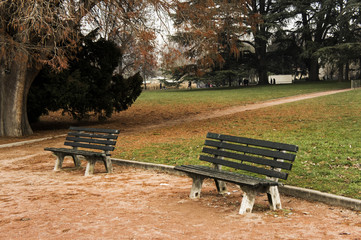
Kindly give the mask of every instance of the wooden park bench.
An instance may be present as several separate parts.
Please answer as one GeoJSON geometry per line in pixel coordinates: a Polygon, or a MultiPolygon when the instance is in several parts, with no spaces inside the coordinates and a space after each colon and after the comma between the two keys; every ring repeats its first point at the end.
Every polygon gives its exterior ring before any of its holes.
{"type": "Polygon", "coordinates": [[[102,161],[104,163],[107,173],[112,173],[112,165],[110,157],[110,152],[114,150],[114,147],[120,130],[108,129],[89,128],[77,127],[70,127],[69,132],[64,143],[64,145],[73,147],[71,148],[54,148],[48,147],[43,150],[54,152],[53,153],[56,157],[54,171],[59,171],[62,167],[64,157],[69,156],[73,158],[74,163],[76,167],[79,167],[81,164],[78,156],[83,156],[86,161],[88,162],[86,168],[85,172],[85,176],[93,174],[94,170],[95,163],[98,161],[102,161]]]}
{"type": "Polygon", "coordinates": [[[219,193],[225,193],[227,190],[225,182],[233,183],[240,186],[243,192],[243,196],[239,213],[242,214],[252,211],[257,193],[267,193],[271,210],[282,209],[278,187],[280,184],[277,179],[287,179],[289,173],[281,172],[281,169],[291,170],[293,162],[296,156],[295,154],[298,150],[298,146],[294,145],[248,138],[217,134],[215,133],[208,133],[202,152],[207,155],[200,155],[200,160],[212,163],[213,167],[202,166],[198,165],[188,165],[176,166],[175,169],[184,172],[193,179],[193,182],[190,194],[190,198],[200,198],[202,183],[205,178],[211,178],[215,180],[216,186],[219,193]],[[228,170],[221,170],[222,166],[228,167],[228,170]],[[237,171],[229,171],[232,169],[237,171]]]}

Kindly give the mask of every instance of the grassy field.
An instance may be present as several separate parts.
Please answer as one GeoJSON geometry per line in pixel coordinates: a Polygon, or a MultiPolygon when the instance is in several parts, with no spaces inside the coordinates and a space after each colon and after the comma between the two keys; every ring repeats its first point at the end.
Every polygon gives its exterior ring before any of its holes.
{"type": "Polygon", "coordinates": [[[169,107],[180,106],[193,106],[195,109],[198,105],[205,109],[207,107],[216,109],[225,107],[241,105],[247,103],[252,103],[272,99],[308,93],[346,88],[350,88],[350,83],[321,82],[319,83],[304,83],[289,85],[252,86],[244,88],[209,88],[186,90],[165,90],[147,91],[143,92],[134,105],[140,105],[158,108],[165,106],[169,107]]]}
{"type": "MultiPolygon", "coordinates": [[[[187,164],[199,164],[197,158],[201,150],[205,135],[209,131],[242,136],[289,143],[298,145],[300,149],[293,168],[286,183],[296,186],[304,187],[345,196],[361,199],[361,133],[359,127],[361,123],[361,90],[355,90],[343,93],[250,111],[235,114],[230,116],[180,125],[133,134],[123,135],[121,147],[117,149],[114,157],[172,165],[187,164]]],[[[143,93],[136,105],[149,106],[155,111],[167,109],[173,112],[186,107],[190,112],[200,112],[204,109],[213,109],[261,101],[276,98],[318,91],[322,91],[349,87],[349,84],[324,83],[312,84],[307,83],[290,85],[233,89],[173,91],[156,91],[143,93]]]]}

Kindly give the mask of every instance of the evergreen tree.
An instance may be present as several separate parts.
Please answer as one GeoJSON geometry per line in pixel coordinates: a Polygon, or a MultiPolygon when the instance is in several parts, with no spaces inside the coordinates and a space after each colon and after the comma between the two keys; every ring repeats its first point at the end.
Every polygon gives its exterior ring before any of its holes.
{"type": "Polygon", "coordinates": [[[53,71],[48,67],[44,68],[36,78],[29,92],[28,105],[28,112],[29,120],[33,122],[37,120],[42,114],[46,114],[50,111],[55,111],[60,109],[72,115],[74,119],[81,120],[95,114],[101,120],[111,117],[113,111],[120,111],[125,110],[134,102],[141,92],[142,79],[139,73],[129,78],[125,78],[120,75],[114,75],[114,71],[118,66],[121,55],[120,49],[112,42],[101,39],[97,41],[93,41],[95,35],[91,34],[83,40],[81,51],[77,53],[77,58],[70,63],[70,67],[66,70],[57,73],[53,71]]]}

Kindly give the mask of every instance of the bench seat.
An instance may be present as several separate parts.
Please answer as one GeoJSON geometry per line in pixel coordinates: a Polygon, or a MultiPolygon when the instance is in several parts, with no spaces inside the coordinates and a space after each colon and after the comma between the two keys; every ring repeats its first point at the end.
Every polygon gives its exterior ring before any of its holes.
{"type": "Polygon", "coordinates": [[[49,151],[68,154],[70,155],[68,156],[73,155],[79,155],[93,157],[106,157],[106,155],[105,153],[89,151],[84,150],[80,150],[65,148],[58,148],[46,147],[48,148],[44,148],[44,150],[49,151]]]}
{"type": "Polygon", "coordinates": [[[177,170],[186,172],[190,174],[194,174],[205,177],[228,182],[233,183],[239,185],[245,185],[250,186],[256,188],[260,187],[275,186],[282,185],[279,182],[273,181],[267,179],[259,178],[247,175],[217,169],[205,166],[197,165],[182,165],[174,167],[177,170]]]}

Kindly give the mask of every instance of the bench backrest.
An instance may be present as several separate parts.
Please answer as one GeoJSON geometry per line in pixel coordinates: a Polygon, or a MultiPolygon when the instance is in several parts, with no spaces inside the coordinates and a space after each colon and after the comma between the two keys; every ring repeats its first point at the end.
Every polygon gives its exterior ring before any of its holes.
{"type": "Polygon", "coordinates": [[[110,153],[109,152],[114,150],[114,146],[116,145],[116,139],[118,138],[119,130],[111,129],[88,128],[78,127],[70,127],[70,131],[67,136],[64,145],[71,146],[76,149],[80,148],[91,149],[101,150],[105,152],[109,157],[110,153]]]}
{"type": "Polygon", "coordinates": [[[216,165],[225,166],[250,172],[267,176],[273,178],[287,179],[288,173],[279,171],[280,169],[291,170],[293,160],[294,162],[296,156],[295,154],[298,150],[298,146],[294,145],[274,142],[240,137],[212,133],[208,133],[207,138],[205,142],[205,146],[202,151],[203,153],[207,153],[207,155],[200,155],[200,160],[210,162],[216,165]]]}

